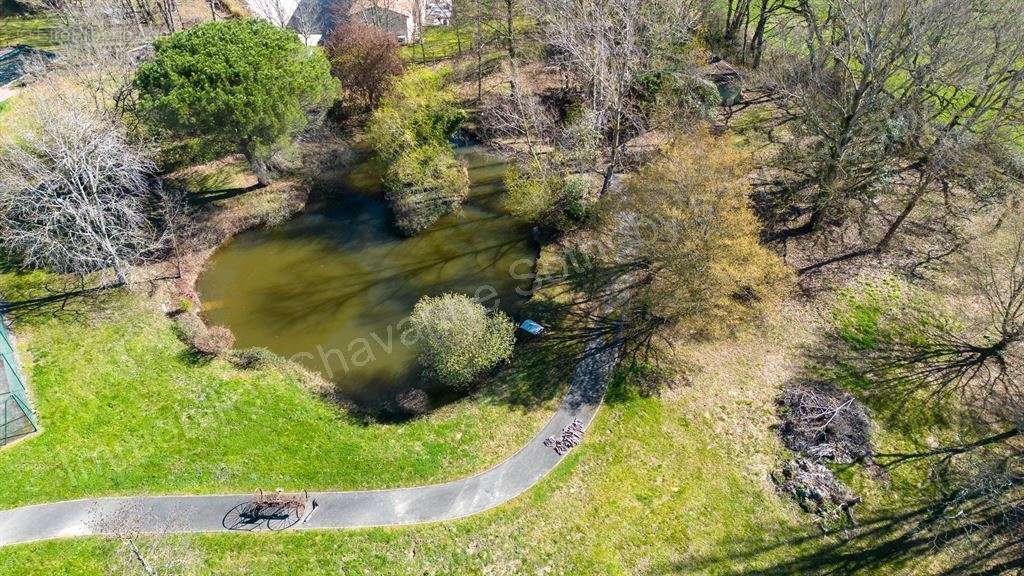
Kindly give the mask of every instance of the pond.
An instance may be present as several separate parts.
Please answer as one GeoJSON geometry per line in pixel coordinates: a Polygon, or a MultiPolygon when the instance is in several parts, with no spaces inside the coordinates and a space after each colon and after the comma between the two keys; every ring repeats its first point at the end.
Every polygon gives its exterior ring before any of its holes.
{"type": "Polygon", "coordinates": [[[472,146],[456,152],[468,165],[472,192],[460,212],[443,217],[432,227],[409,239],[396,234],[371,161],[358,164],[331,185],[326,198],[311,204],[301,215],[276,227],[250,230],[236,236],[214,253],[198,283],[206,321],[232,329],[238,349],[260,346],[297,361],[334,382],[339,393],[366,409],[379,409],[406,389],[420,388],[435,396],[445,392],[420,379],[415,360],[415,337],[406,320],[420,296],[456,292],[473,296],[489,307],[498,307],[515,317],[529,290],[536,253],[528,225],[509,216],[501,207],[505,161],[472,146]]]}

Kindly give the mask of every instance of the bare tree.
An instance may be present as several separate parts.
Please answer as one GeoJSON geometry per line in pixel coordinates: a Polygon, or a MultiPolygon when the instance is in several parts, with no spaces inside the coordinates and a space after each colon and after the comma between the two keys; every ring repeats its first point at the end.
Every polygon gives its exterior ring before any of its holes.
{"type": "Polygon", "coordinates": [[[171,535],[176,527],[158,522],[156,518],[148,515],[142,506],[127,504],[111,512],[95,510],[90,514],[92,527],[96,532],[108,535],[117,540],[118,544],[107,572],[112,576],[187,576],[198,573],[201,566],[201,554],[186,539],[171,535]],[[160,525],[160,529],[155,531],[149,526],[160,525]]]}
{"type": "MultiPolygon", "coordinates": [[[[801,29],[804,56],[795,54],[776,71],[783,107],[791,121],[794,136],[779,159],[779,165],[790,174],[782,188],[765,194],[776,241],[860,222],[862,245],[802,268],[802,274],[852,258],[881,253],[888,248],[929,193],[959,188],[988,194],[992,176],[1001,170],[991,160],[993,150],[1005,145],[1024,108],[1019,88],[1022,79],[1018,64],[1024,53],[1024,5],[1018,0],[1001,0],[996,3],[965,3],[946,0],[919,2],[892,2],[888,0],[835,0],[824,4],[800,2],[797,11],[804,23],[801,29]]],[[[974,203],[966,212],[984,207],[974,203]]]]}
{"type": "Polygon", "coordinates": [[[806,58],[785,60],[778,72],[778,85],[783,96],[780,104],[793,122],[795,135],[792,144],[781,157],[783,166],[791,172],[787,193],[781,197],[781,208],[789,218],[807,216],[801,225],[776,231],[773,238],[782,239],[814,232],[830,218],[838,218],[847,201],[859,194],[864,196],[877,182],[885,180],[886,157],[884,124],[892,110],[885,95],[886,83],[899,69],[912,47],[913,37],[905,33],[911,22],[910,5],[881,0],[838,0],[822,5],[801,3],[806,58]]]}
{"type": "Polygon", "coordinates": [[[315,36],[324,34],[327,23],[326,19],[328,15],[325,14],[320,3],[313,1],[304,1],[300,0],[294,11],[288,24],[303,40],[304,44],[309,45],[311,44],[315,36]]]}
{"type": "Polygon", "coordinates": [[[753,69],[759,68],[766,49],[769,38],[785,38],[779,30],[788,28],[794,13],[799,11],[799,0],[728,0],[721,28],[721,47],[726,53],[738,55],[741,62],[749,62],[753,69]]]}
{"type": "Polygon", "coordinates": [[[391,88],[404,69],[398,43],[394,36],[386,31],[365,24],[351,23],[340,26],[332,32],[325,48],[332,65],[332,73],[342,81],[343,88],[355,96],[366,109],[372,109],[391,88]]]}
{"type": "Polygon", "coordinates": [[[133,264],[160,251],[160,233],[149,216],[152,212],[151,176],[156,169],[146,150],[129,141],[122,126],[70,97],[52,96],[33,99],[24,111],[24,120],[6,134],[0,146],[0,237],[6,249],[28,266],[48,268],[60,273],[86,274],[112,267],[119,283],[130,284],[133,264]]]}
{"type": "Polygon", "coordinates": [[[562,55],[562,65],[586,95],[586,102],[597,130],[605,136],[605,163],[601,193],[606,192],[620,164],[622,147],[628,134],[643,129],[644,115],[640,113],[638,82],[650,73],[664,69],[667,60],[674,56],[669,47],[685,45],[690,40],[692,31],[702,15],[701,5],[694,1],[659,0],[539,0],[537,17],[544,29],[546,41],[562,55]]]}
{"type": "Polygon", "coordinates": [[[119,0],[46,0],[46,5],[55,22],[55,34],[61,46],[60,57],[52,61],[38,60],[29,67],[29,73],[37,77],[52,75],[87,95],[93,108],[111,113],[122,121],[131,122],[136,94],[133,85],[135,71],[138,65],[151,49],[152,41],[160,34],[161,27],[141,20],[127,5],[119,0]]]}
{"type": "Polygon", "coordinates": [[[947,200],[949,187],[963,188],[981,197],[966,199],[970,203],[960,211],[969,214],[1005,197],[1001,192],[1010,189],[1002,175],[1003,168],[993,161],[994,152],[1005,147],[1016,147],[1012,134],[1018,130],[1024,108],[1024,94],[1021,89],[1024,76],[1018,64],[1024,56],[1024,2],[1009,0],[980,4],[961,3],[954,0],[941,0],[929,5],[919,18],[920,25],[915,37],[912,57],[897,78],[890,79],[889,85],[900,135],[893,139],[888,149],[906,159],[905,171],[912,175],[913,183],[902,190],[896,204],[897,210],[875,241],[867,246],[847,252],[806,268],[804,272],[826,265],[886,250],[928,193],[942,191],[944,206],[956,208],[947,200]]]}
{"type": "Polygon", "coordinates": [[[486,103],[483,114],[484,118],[482,125],[494,144],[508,152],[523,157],[528,163],[531,170],[545,170],[550,163],[550,157],[546,151],[557,129],[555,119],[534,94],[524,91],[522,81],[516,77],[516,72],[510,71],[511,92],[490,98],[486,103]]]}
{"type": "Polygon", "coordinates": [[[293,14],[297,9],[297,2],[294,0],[251,0],[248,4],[255,13],[262,18],[279,27],[284,28],[288,26],[293,14]]]}

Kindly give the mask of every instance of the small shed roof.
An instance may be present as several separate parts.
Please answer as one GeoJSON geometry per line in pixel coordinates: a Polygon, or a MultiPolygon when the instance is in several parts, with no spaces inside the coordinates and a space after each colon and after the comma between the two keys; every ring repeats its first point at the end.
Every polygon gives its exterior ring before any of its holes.
{"type": "Polygon", "coordinates": [[[710,62],[704,68],[705,73],[712,81],[717,82],[736,80],[740,78],[740,74],[733,66],[723,59],[717,56],[712,58],[710,62]]]}

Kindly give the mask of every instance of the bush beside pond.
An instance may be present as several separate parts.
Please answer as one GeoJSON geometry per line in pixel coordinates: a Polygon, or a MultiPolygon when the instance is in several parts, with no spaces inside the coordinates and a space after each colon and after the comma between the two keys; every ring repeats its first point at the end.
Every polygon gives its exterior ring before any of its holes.
{"type": "Polygon", "coordinates": [[[396,226],[402,234],[412,235],[428,227],[442,216],[457,209],[469,194],[469,174],[455,157],[450,141],[467,114],[456,103],[454,94],[445,86],[446,73],[423,69],[412,71],[401,79],[392,95],[384,99],[370,120],[368,131],[378,159],[384,167],[383,184],[396,219],[396,226]]]}
{"type": "Polygon", "coordinates": [[[187,311],[178,315],[175,319],[175,325],[180,338],[197,353],[207,356],[218,356],[230,350],[234,345],[234,337],[230,330],[222,326],[207,327],[195,311],[187,311]]]}
{"type": "Polygon", "coordinates": [[[393,163],[384,176],[384,182],[387,196],[395,216],[396,225],[400,232],[406,235],[412,235],[430,226],[440,218],[458,208],[468,195],[469,187],[467,170],[454,156],[447,145],[426,145],[413,148],[401,156],[393,163]]]}
{"type": "Polygon", "coordinates": [[[427,375],[442,383],[452,386],[463,387],[473,383],[480,375],[512,357],[515,338],[515,326],[504,312],[489,313],[485,307],[467,296],[456,294],[445,294],[437,297],[424,297],[416,305],[410,319],[418,334],[420,346],[419,360],[427,375]]]}
{"type": "Polygon", "coordinates": [[[587,177],[575,174],[560,176],[554,176],[536,173],[517,167],[511,167],[504,176],[504,181],[507,191],[505,206],[510,213],[519,218],[557,232],[569,231],[580,225],[587,217],[594,200],[593,187],[587,177]]]}

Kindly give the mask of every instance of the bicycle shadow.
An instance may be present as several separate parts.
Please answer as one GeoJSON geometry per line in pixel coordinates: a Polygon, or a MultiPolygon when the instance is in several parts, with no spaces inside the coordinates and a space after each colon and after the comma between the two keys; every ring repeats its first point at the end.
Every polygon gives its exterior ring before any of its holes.
{"type": "Polygon", "coordinates": [[[299,523],[303,516],[303,511],[288,505],[261,505],[252,501],[245,501],[230,509],[225,515],[222,521],[223,528],[232,531],[244,531],[248,532],[263,531],[280,531],[285,530],[299,523]]]}

